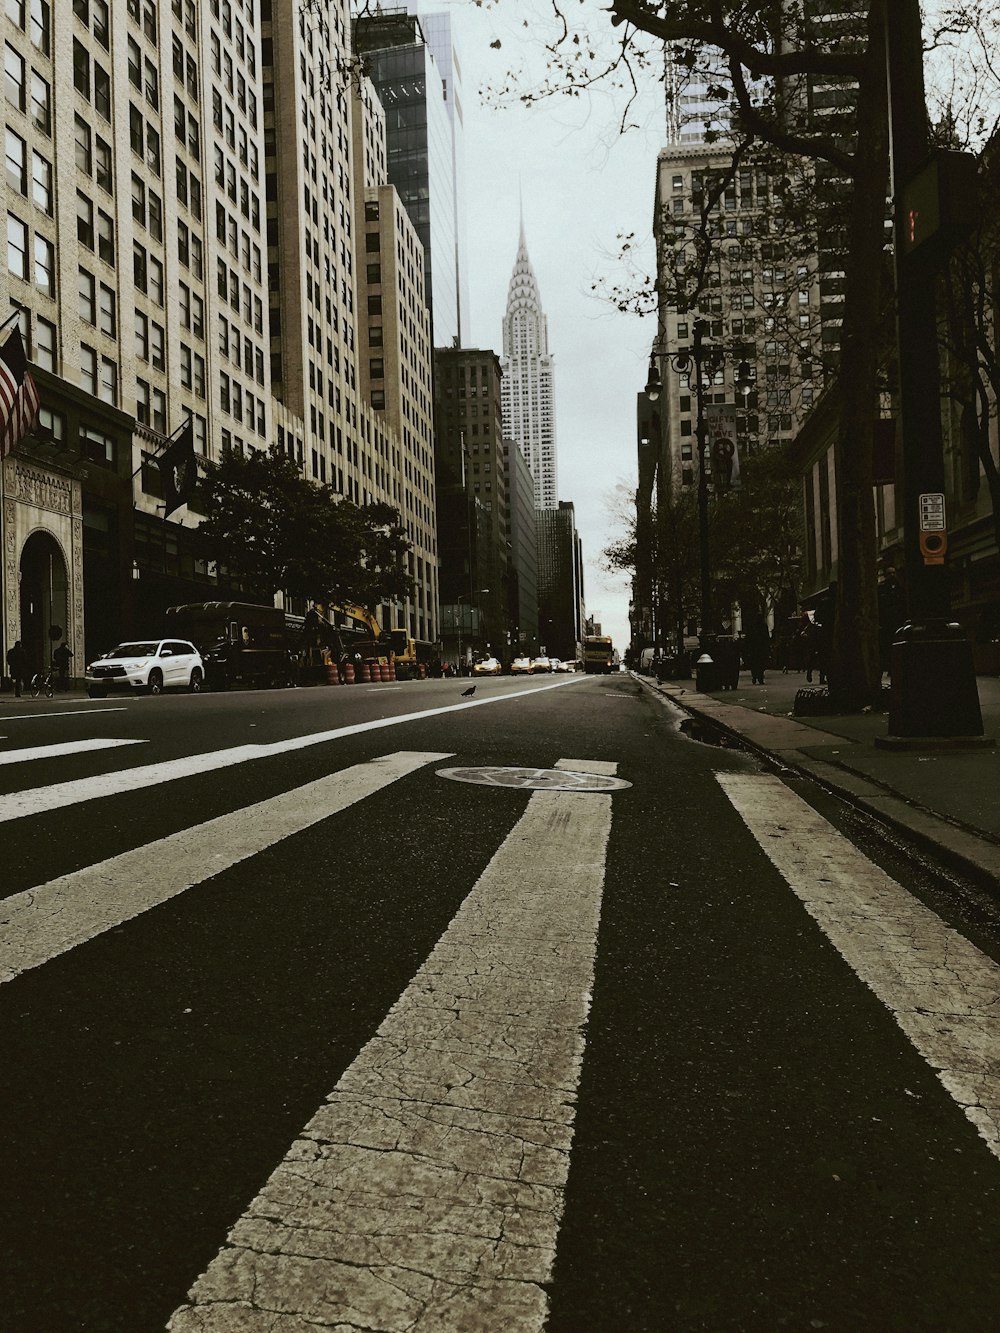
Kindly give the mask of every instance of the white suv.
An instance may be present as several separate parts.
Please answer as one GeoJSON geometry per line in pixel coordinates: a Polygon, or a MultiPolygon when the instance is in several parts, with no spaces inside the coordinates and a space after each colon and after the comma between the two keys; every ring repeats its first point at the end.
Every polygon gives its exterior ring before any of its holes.
{"type": "Polygon", "coordinates": [[[203,688],[204,668],[201,656],[193,644],[187,641],[162,639],[124,642],[86,666],[85,678],[91,698],[104,698],[111,689],[130,689],[157,695],[169,686],[180,686],[196,693],[203,688]]]}

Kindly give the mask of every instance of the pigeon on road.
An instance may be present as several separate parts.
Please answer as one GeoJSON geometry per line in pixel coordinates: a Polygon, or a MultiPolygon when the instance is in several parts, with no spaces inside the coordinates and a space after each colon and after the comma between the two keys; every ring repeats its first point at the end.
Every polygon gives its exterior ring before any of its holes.
{"type": "Polygon", "coordinates": [[[476,685],[474,684],[462,691],[462,696],[465,697],[474,695],[476,690],[476,685]]]}

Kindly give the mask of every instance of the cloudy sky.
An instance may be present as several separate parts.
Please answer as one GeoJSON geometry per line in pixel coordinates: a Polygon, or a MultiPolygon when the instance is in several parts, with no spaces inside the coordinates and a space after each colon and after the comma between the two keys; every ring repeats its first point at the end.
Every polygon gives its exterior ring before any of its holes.
{"type": "MultiPolygon", "coordinates": [[[[449,9],[464,75],[465,109],[466,208],[469,240],[470,345],[500,349],[507,289],[517,251],[519,192],[522,196],[527,244],[548,320],[550,349],[556,361],[556,411],[559,498],[573,502],[584,549],[586,608],[599,619],[621,649],[628,644],[628,582],[605,573],[600,552],[616,533],[608,505],[617,485],[635,486],[635,394],[644,384],[653,326],[651,320],[621,314],[591,291],[594,282],[627,283],[630,274],[618,261],[619,234],[634,233],[639,247],[638,270],[644,275],[652,269],[651,227],[656,155],[663,142],[662,85],[651,79],[629,117],[638,126],[622,137],[618,131],[623,99],[607,91],[573,99],[553,98],[528,108],[516,102],[498,109],[483,91],[503,84],[511,67],[527,66],[523,86],[537,85],[546,68],[540,26],[532,16],[546,11],[531,0],[502,0],[491,7],[464,0],[442,4],[427,0],[426,10],[449,9]]],[[[613,35],[607,15],[594,5],[594,21],[613,35]]]]}

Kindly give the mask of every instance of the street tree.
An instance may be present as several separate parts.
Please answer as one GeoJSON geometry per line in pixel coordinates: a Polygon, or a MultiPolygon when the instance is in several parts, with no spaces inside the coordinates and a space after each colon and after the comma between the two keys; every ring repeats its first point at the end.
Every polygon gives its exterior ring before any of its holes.
{"type": "Polygon", "coordinates": [[[203,461],[202,505],[205,515],[197,531],[203,557],[214,562],[247,592],[270,597],[279,592],[327,604],[355,603],[372,610],[380,601],[404,598],[413,590],[406,559],[410,547],[397,510],[386,504],[357,505],[304,478],[296,462],[277,449],[267,452],[252,449],[242,452],[227,450],[218,462],[203,461]]]}

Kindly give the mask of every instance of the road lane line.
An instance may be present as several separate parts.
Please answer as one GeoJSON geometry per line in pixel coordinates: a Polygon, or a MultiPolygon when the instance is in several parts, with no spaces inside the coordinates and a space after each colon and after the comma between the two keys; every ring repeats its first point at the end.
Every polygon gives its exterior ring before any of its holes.
{"type": "Polygon", "coordinates": [[[996,1156],[1000,1157],[1000,1016],[1000,967],[887,875],[775,776],[720,774],[715,775],[757,841],[846,962],[884,1004],[996,1156]]]}
{"type": "MultiPolygon", "coordinates": [[[[592,980],[613,798],[600,794],[537,791],[418,973],[234,1228],[224,1247],[167,1326],[174,1333],[318,1327],[465,1333],[470,1329],[533,1333],[543,1329],[568,1165],[592,980]]],[[[587,761],[566,760],[560,766],[580,770],[587,761]]]]}
{"type": "Polygon", "coordinates": [[[284,839],[373,794],[424,765],[451,757],[446,753],[397,752],[351,767],[280,795],[192,827],[7,898],[0,903],[0,985],[157,906],[284,839]]]}
{"type": "Polygon", "coordinates": [[[131,745],[148,744],[146,739],[93,739],[22,748],[5,752],[0,750],[0,765],[8,765],[38,759],[44,759],[131,745]]]}
{"type": "Polygon", "coordinates": [[[90,708],[75,710],[66,710],[59,712],[48,712],[41,714],[22,714],[0,717],[0,722],[28,720],[35,720],[43,718],[58,718],[67,716],[90,715],[123,711],[128,711],[126,707],[116,707],[90,708]]]}
{"type": "Polygon", "coordinates": [[[287,740],[263,745],[246,745],[118,771],[75,781],[49,785],[0,796],[0,822],[5,822],[91,800],[137,790],[258,759],[276,756],[346,737],[464,710],[508,701],[513,698],[535,695],[576,682],[570,679],[541,687],[384,718],[291,738],[287,740]]]}

